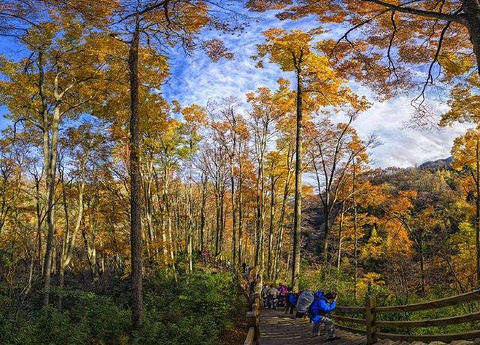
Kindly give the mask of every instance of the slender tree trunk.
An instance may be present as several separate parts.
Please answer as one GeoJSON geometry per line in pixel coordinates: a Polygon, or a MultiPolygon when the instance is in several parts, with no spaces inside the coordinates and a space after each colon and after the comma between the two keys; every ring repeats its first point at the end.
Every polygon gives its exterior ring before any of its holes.
{"type": "Polygon", "coordinates": [[[357,258],[358,252],[358,245],[357,222],[357,211],[356,196],[355,198],[356,192],[356,166],[354,160],[353,165],[353,180],[352,193],[352,197],[354,216],[354,253],[354,267],[355,271],[354,278],[354,303],[357,304],[358,281],[358,256],[357,258]]]}
{"type": "Polygon", "coordinates": [[[225,186],[222,182],[222,184],[220,192],[220,224],[219,245],[219,253],[221,256],[223,249],[224,236],[225,226],[225,220],[226,222],[225,215],[225,186]]]}
{"type": "Polygon", "coordinates": [[[44,221],[40,203],[40,180],[35,175],[35,197],[36,205],[37,227],[36,244],[37,252],[37,259],[38,271],[43,273],[42,256],[42,243],[43,219],[44,221]]]}
{"type": "Polygon", "coordinates": [[[301,65],[298,65],[297,70],[297,75],[296,116],[296,151],[295,174],[295,190],[294,213],[293,249],[292,280],[292,287],[293,291],[298,291],[298,281],[300,270],[301,237],[302,217],[302,161],[303,123],[303,105],[302,84],[301,65]]]}
{"type": "Polygon", "coordinates": [[[264,184],[263,180],[264,178],[263,155],[263,149],[260,154],[256,187],[257,191],[256,220],[256,238],[255,261],[255,266],[260,267],[262,270],[264,266],[263,254],[264,238],[264,198],[264,184]]]}
{"type": "Polygon", "coordinates": [[[61,312],[62,308],[63,296],[64,282],[65,268],[65,264],[67,253],[67,249],[68,243],[70,236],[70,227],[68,207],[66,195],[66,188],[64,178],[64,172],[59,168],[60,172],[60,176],[62,183],[62,195],[63,203],[65,218],[65,233],[62,240],[62,248],[60,256],[59,286],[58,308],[61,312]]]}
{"type": "Polygon", "coordinates": [[[162,185],[160,186],[158,174],[157,173],[155,167],[153,167],[155,177],[156,189],[157,193],[158,207],[160,210],[160,224],[162,240],[163,244],[162,248],[163,260],[165,267],[165,271],[168,272],[169,260],[169,244],[167,240],[167,234],[166,215],[167,193],[168,179],[167,173],[165,167],[162,173],[162,185]]]}
{"type": "Polygon", "coordinates": [[[150,156],[146,164],[146,169],[144,179],[144,188],[145,216],[147,225],[148,243],[149,247],[148,250],[149,260],[152,261],[155,259],[158,260],[158,248],[155,244],[156,237],[154,232],[153,211],[153,201],[152,184],[153,170],[152,168],[153,164],[152,159],[150,156]]]}
{"type": "Polygon", "coordinates": [[[425,276],[424,261],[423,242],[423,234],[421,231],[419,239],[419,250],[420,260],[421,280],[421,290],[423,296],[425,294],[426,286],[425,276]]]}
{"type": "MultiPolygon", "coordinates": [[[[474,0],[462,0],[462,8],[465,13],[464,19],[470,35],[470,39],[472,43],[474,52],[476,57],[477,66],[479,77],[480,75],[480,34],[479,36],[480,28],[480,5],[478,1],[474,0]]],[[[476,157],[476,187],[477,191],[476,206],[476,220],[475,224],[476,232],[476,267],[477,285],[480,284],[480,168],[479,145],[479,140],[477,136],[476,157]]]]}
{"type": "Polygon", "coordinates": [[[342,202],[341,211],[341,217],[339,226],[338,241],[338,248],[337,265],[337,269],[338,273],[340,273],[341,265],[342,245],[342,236],[344,221],[345,205],[345,201],[342,202]]]}
{"type": "MultiPolygon", "coordinates": [[[[49,198],[49,166],[50,144],[50,133],[49,126],[50,128],[45,87],[45,80],[44,65],[43,52],[39,51],[38,65],[39,71],[39,82],[38,89],[42,105],[43,146],[43,172],[45,175],[45,196],[46,200],[50,199],[49,198]]],[[[46,263],[45,259],[46,253],[46,242],[45,245],[45,254],[44,254],[41,243],[41,234],[39,237],[39,247],[40,245],[39,259],[43,258],[43,264],[41,268],[44,279],[44,283],[46,283],[46,278],[45,271],[46,263]]],[[[47,201],[47,205],[45,207],[45,217],[47,217],[48,212],[50,212],[47,201]]],[[[45,296],[44,302],[48,303],[48,296],[45,296]]],[[[39,228],[39,232],[43,229],[39,228]]],[[[44,241],[48,241],[47,237],[44,241]]]]}
{"type": "Polygon", "coordinates": [[[331,212],[330,197],[328,189],[325,193],[325,227],[322,251],[323,257],[323,261],[326,265],[328,262],[328,250],[330,231],[330,222],[331,212]]]}
{"type": "MultiPolygon", "coordinates": [[[[188,249],[187,247],[188,258],[189,272],[192,273],[193,271],[193,248],[194,226],[194,213],[193,201],[192,178],[192,169],[193,171],[192,163],[192,159],[190,159],[189,166],[189,174],[188,197],[188,211],[189,216],[188,221],[189,219],[188,230],[188,249]]],[[[193,153],[193,144],[194,143],[190,142],[190,149],[193,153]]]]}
{"type": "Polygon", "coordinates": [[[476,266],[477,284],[480,284],[480,139],[477,134],[476,147],[476,189],[476,219],[475,223],[476,237],[475,241],[476,245],[476,266]]]}
{"type": "Polygon", "coordinates": [[[171,208],[170,201],[167,194],[169,186],[168,181],[165,186],[165,203],[166,215],[167,229],[167,233],[169,245],[170,251],[169,249],[170,261],[171,261],[172,271],[175,281],[177,280],[176,264],[175,263],[176,259],[175,254],[175,249],[176,247],[174,241],[172,227],[172,221],[171,208]]]}
{"type": "Polygon", "coordinates": [[[244,259],[242,255],[243,241],[243,199],[243,171],[242,173],[243,166],[242,161],[240,156],[239,163],[239,171],[238,194],[238,263],[241,264],[244,259]]]}
{"type": "Polygon", "coordinates": [[[202,175],[202,198],[200,214],[200,251],[203,253],[205,246],[205,232],[206,216],[206,212],[205,208],[206,208],[207,187],[207,183],[208,181],[206,175],[202,175]]]}
{"type": "Polygon", "coordinates": [[[218,181],[216,181],[215,201],[216,207],[216,223],[215,244],[215,255],[216,259],[217,257],[220,253],[220,242],[221,222],[221,207],[220,202],[221,204],[220,198],[220,194],[219,190],[218,181]]]}
{"type": "Polygon", "coordinates": [[[131,189],[130,201],[131,223],[131,269],[132,273],[131,277],[132,281],[132,320],[134,329],[138,329],[143,326],[144,318],[142,287],[143,289],[142,274],[143,265],[142,248],[141,204],[141,184],[139,151],[141,142],[139,124],[140,117],[139,110],[139,84],[138,75],[140,30],[139,23],[139,19],[137,16],[135,28],[130,46],[128,63],[130,76],[130,93],[131,97],[130,102],[131,111],[130,126],[130,167],[131,189]]]}
{"type": "MultiPolygon", "coordinates": [[[[289,193],[290,195],[290,186],[291,170],[293,158],[291,154],[294,150],[289,147],[287,154],[287,171],[283,193],[282,204],[280,213],[279,226],[279,236],[276,245],[274,259],[274,281],[278,280],[277,279],[280,266],[280,259],[282,251],[285,225],[284,223],[286,214],[286,209],[289,193]]],[[[288,271],[288,265],[287,268],[288,271]]]]}
{"type": "Polygon", "coordinates": [[[236,229],[237,225],[236,210],[236,203],[235,180],[234,173],[233,158],[230,167],[231,191],[232,217],[232,263],[233,267],[237,267],[237,234],[236,229]]]}
{"type": "Polygon", "coordinates": [[[85,247],[87,255],[87,259],[89,266],[92,281],[96,281],[98,278],[98,272],[96,262],[96,239],[94,234],[95,232],[95,228],[96,227],[92,226],[92,221],[90,221],[90,230],[93,234],[91,235],[92,239],[91,245],[88,237],[89,237],[85,230],[86,229],[82,229],[82,236],[84,240],[85,247]]]}
{"type": "Polygon", "coordinates": [[[269,228],[268,245],[267,268],[267,277],[270,279],[272,276],[272,251],[274,232],[275,227],[274,225],[275,211],[274,213],[275,201],[275,180],[273,176],[271,176],[271,185],[270,208],[270,221],[269,228]]]}
{"type": "Polygon", "coordinates": [[[476,58],[478,73],[480,76],[480,34],[479,36],[480,28],[480,3],[476,0],[462,0],[462,8],[465,14],[464,17],[465,22],[470,35],[470,40],[471,40],[476,58]]]}
{"type": "Polygon", "coordinates": [[[45,307],[49,304],[49,300],[51,280],[51,274],[53,262],[54,241],[55,229],[54,203],[55,195],[56,160],[57,159],[58,139],[58,135],[60,115],[59,105],[57,105],[54,110],[52,121],[52,128],[51,133],[52,133],[48,157],[47,172],[48,199],[47,200],[47,225],[48,229],[46,245],[46,250],[44,264],[44,288],[43,292],[44,294],[43,303],[45,307]]]}

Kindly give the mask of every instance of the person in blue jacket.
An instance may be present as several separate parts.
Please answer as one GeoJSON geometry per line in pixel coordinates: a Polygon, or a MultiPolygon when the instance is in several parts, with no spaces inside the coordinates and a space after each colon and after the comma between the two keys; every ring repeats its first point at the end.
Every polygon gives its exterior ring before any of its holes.
{"type": "Polygon", "coordinates": [[[322,322],[325,326],[327,334],[327,341],[335,340],[339,338],[336,337],[334,324],[330,317],[329,313],[335,309],[336,305],[336,301],[337,297],[335,293],[330,292],[325,294],[320,290],[314,294],[315,299],[309,309],[309,315],[310,319],[313,323],[313,331],[312,335],[315,337],[319,335],[319,327],[322,322]]]}

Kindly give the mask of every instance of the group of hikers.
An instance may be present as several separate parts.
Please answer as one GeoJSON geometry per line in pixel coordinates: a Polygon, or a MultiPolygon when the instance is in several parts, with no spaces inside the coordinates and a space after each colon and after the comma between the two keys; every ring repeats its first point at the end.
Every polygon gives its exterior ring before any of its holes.
{"type": "Polygon", "coordinates": [[[320,325],[324,324],[327,335],[327,341],[332,341],[338,339],[335,332],[335,328],[332,320],[330,314],[336,307],[337,294],[331,292],[325,293],[321,290],[314,292],[306,290],[295,293],[289,292],[289,288],[281,283],[277,289],[274,285],[265,284],[261,292],[264,307],[274,309],[278,307],[285,307],[285,313],[293,314],[295,308],[296,309],[295,318],[303,318],[308,316],[313,325],[312,336],[317,337],[320,332],[320,325]]]}

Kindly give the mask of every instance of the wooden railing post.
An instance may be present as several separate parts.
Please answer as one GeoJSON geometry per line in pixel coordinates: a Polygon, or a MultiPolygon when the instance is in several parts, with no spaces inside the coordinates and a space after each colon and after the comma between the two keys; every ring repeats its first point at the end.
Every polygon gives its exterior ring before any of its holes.
{"type": "Polygon", "coordinates": [[[253,328],[253,337],[249,338],[247,335],[247,341],[246,339],[245,344],[250,345],[254,345],[258,344],[259,335],[258,332],[258,318],[255,311],[250,311],[252,312],[247,312],[246,318],[247,320],[247,326],[251,331],[253,328]]]}
{"type": "Polygon", "coordinates": [[[366,309],[365,313],[366,319],[367,344],[368,345],[374,344],[377,342],[377,338],[376,315],[376,302],[375,297],[368,295],[366,296],[365,305],[366,309]]]}
{"type": "Polygon", "coordinates": [[[256,274],[253,280],[255,284],[254,289],[250,291],[249,298],[250,305],[251,311],[247,312],[246,318],[247,320],[247,325],[249,330],[244,345],[258,345],[260,336],[260,329],[259,325],[260,321],[261,299],[261,275],[259,278],[256,274]]]}
{"type": "Polygon", "coordinates": [[[255,323],[254,327],[255,329],[254,344],[258,344],[259,343],[260,333],[259,320],[260,322],[260,301],[258,300],[256,300],[253,307],[253,311],[255,315],[255,323]]]}

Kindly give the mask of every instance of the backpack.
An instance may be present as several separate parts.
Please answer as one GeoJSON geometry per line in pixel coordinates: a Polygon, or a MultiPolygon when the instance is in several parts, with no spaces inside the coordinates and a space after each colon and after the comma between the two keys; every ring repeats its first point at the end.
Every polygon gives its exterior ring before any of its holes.
{"type": "Polygon", "coordinates": [[[298,298],[297,305],[296,303],[297,312],[304,315],[309,309],[314,300],[314,295],[311,291],[305,290],[298,298]]]}
{"type": "Polygon", "coordinates": [[[288,303],[293,306],[295,306],[297,302],[297,297],[295,293],[289,293],[288,296],[288,303]]]}

